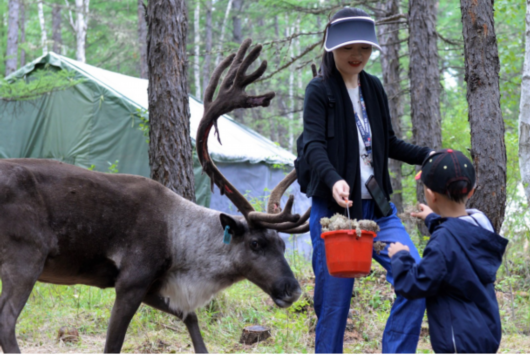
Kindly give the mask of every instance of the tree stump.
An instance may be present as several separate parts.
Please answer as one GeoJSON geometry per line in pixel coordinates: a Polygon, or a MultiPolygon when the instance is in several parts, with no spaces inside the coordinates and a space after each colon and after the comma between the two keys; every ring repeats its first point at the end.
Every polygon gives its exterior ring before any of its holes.
{"type": "Polygon", "coordinates": [[[253,344],[257,342],[263,341],[271,337],[271,332],[269,328],[257,325],[253,326],[249,326],[244,328],[241,335],[240,343],[244,344],[249,345],[253,344]]]}
{"type": "Polygon", "coordinates": [[[62,341],[65,343],[76,343],[80,341],[78,329],[71,327],[64,326],[60,328],[58,332],[57,341],[62,341]]]}

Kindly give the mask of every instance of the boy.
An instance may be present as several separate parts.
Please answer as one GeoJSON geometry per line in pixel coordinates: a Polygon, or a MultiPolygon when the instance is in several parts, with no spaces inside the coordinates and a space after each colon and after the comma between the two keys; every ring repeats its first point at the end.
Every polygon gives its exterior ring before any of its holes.
{"type": "Polygon", "coordinates": [[[408,252],[408,247],[398,243],[391,244],[388,250],[391,260],[395,291],[409,299],[426,298],[431,344],[436,353],[464,352],[469,353],[493,353],[498,350],[501,338],[501,325],[498,305],[494,288],[494,282],[508,241],[495,233],[491,224],[486,216],[478,210],[466,210],[465,203],[473,195],[475,183],[475,172],[472,164],[461,152],[449,149],[436,152],[425,160],[416,179],[421,179],[424,185],[425,196],[428,206],[420,205],[422,211],[411,214],[424,220],[432,235],[425,249],[422,261],[418,265],[408,252]]]}

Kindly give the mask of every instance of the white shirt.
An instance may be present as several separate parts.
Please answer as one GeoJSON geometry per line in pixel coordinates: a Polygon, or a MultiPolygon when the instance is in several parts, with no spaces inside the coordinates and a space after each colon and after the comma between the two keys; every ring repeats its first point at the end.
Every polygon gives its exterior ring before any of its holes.
{"type": "MultiPolygon", "coordinates": [[[[370,199],[372,198],[367,189],[365,185],[366,181],[374,174],[373,166],[369,163],[372,161],[372,156],[368,157],[366,153],[366,148],[363,141],[361,134],[355,122],[355,118],[353,117],[350,119],[354,120],[355,126],[357,129],[359,146],[360,162],[361,190],[361,199],[370,199]]],[[[347,90],[353,105],[353,110],[358,116],[362,125],[364,122],[360,103],[359,90],[361,88],[357,87],[352,89],[348,88],[347,90]]],[[[368,129],[371,137],[371,128],[368,124],[368,129]]]]}

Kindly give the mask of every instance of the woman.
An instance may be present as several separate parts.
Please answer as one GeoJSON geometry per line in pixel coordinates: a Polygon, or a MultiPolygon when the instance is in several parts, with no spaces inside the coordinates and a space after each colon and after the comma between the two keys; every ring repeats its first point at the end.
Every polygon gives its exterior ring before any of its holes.
{"type": "MultiPolygon", "coordinates": [[[[379,48],[375,33],[375,23],[364,11],[346,7],[335,14],[326,29],[325,48],[319,75],[310,82],[305,92],[303,147],[305,156],[311,171],[311,177],[306,194],[313,199],[310,220],[310,229],[313,246],[313,267],[315,274],[315,287],[314,306],[318,318],[315,347],[317,353],[340,353],[343,349],[343,338],[355,279],[330,277],[327,269],[324,244],[321,235],[320,219],[338,213],[344,214],[347,205],[350,211],[351,218],[375,220],[381,229],[375,241],[396,242],[409,246],[412,255],[419,262],[420,257],[413,243],[396,214],[396,207],[391,203],[390,215],[384,216],[381,208],[377,208],[365,184],[372,175],[388,200],[392,191],[388,167],[388,157],[419,166],[430,153],[430,149],[405,143],[396,137],[391,125],[387,97],[379,79],[363,71],[371,55],[373,47],[379,48]],[[330,108],[330,100],[335,100],[335,108],[330,108]]],[[[383,353],[414,353],[418,342],[425,305],[424,299],[409,301],[397,295],[387,322],[382,341],[383,353]]],[[[388,282],[393,283],[390,261],[386,249],[379,254],[373,252],[373,258],[386,269],[388,282]]]]}

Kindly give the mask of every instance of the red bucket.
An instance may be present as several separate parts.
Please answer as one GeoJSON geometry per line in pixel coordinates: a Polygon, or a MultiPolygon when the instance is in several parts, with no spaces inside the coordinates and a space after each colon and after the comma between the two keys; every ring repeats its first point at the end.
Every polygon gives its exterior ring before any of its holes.
{"type": "Polygon", "coordinates": [[[359,238],[355,230],[338,230],[322,233],[321,236],[325,243],[326,256],[328,269],[330,275],[335,277],[352,278],[367,276],[370,272],[372,259],[373,240],[376,236],[376,232],[362,230],[359,238]]]}

